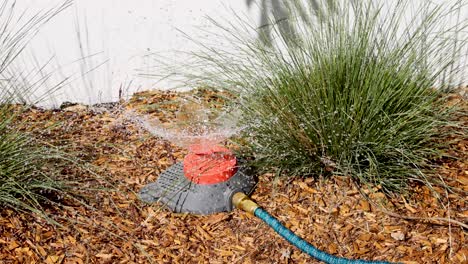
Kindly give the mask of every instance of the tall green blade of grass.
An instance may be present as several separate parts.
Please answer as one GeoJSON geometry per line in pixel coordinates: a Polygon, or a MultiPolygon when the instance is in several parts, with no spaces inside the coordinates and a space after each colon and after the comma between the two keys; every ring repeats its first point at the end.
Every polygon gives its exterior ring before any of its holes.
{"type": "Polygon", "coordinates": [[[452,85],[458,73],[464,65],[457,64],[457,58],[467,45],[466,36],[458,33],[466,31],[467,21],[458,21],[456,26],[448,26],[447,21],[464,7],[459,0],[437,5],[425,0],[420,4],[406,0],[389,1],[335,1],[333,5],[326,1],[318,1],[322,8],[319,13],[311,1],[288,1],[289,21],[295,34],[283,34],[271,19],[273,45],[267,47],[252,34],[253,28],[241,22],[227,25],[214,21],[235,48],[229,49],[208,46],[197,40],[203,50],[193,54],[194,61],[169,72],[178,76],[182,75],[190,86],[202,86],[228,90],[236,96],[234,104],[242,110],[241,124],[248,127],[243,135],[243,149],[254,157],[254,165],[264,169],[278,169],[288,175],[311,176],[326,173],[349,175],[361,183],[378,185],[388,192],[404,190],[411,179],[430,184],[431,169],[430,160],[440,149],[435,140],[443,138],[442,127],[449,125],[450,109],[445,106],[441,91],[452,85]],[[407,10],[414,10],[411,17],[405,16],[407,10]]]}

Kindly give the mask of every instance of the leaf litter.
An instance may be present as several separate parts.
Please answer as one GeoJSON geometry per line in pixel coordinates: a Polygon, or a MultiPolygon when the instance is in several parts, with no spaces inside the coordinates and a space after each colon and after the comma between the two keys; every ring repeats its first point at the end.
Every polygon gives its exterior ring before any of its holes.
{"type": "MultiPolygon", "coordinates": [[[[62,226],[54,225],[39,217],[6,209],[0,210],[0,263],[248,263],[315,263],[317,262],[287,243],[258,219],[238,210],[205,216],[172,213],[156,204],[144,204],[138,200],[137,193],[144,185],[155,181],[158,175],[185,155],[185,151],[159,138],[152,137],[111,111],[95,111],[91,106],[53,111],[32,108],[20,117],[28,122],[27,130],[57,145],[67,144],[71,151],[80,153],[81,158],[95,165],[99,174],[108,176],[114,187],[109,190],[100,190],[91,182],[80,191],[88,193],[88,206],[72,202],[61,208],[46,208],[62,226]],[[52,122],[59,122],[55,127],[47,126],[52,122]]],[[[446,183],[461,191],[448,193],[443,188],[433,187],[439,198],[426,186],[413,183],[409,195],[388,198],[377,188],[362,191],[348,177],[314,178],[277,178],[272,174],[261,175],[252,198],[293,231],[320,249],[341,257],[409,263],[468,263],[467,230],[452,222],[433,220],[438,218],[451,219],[466,224],[468,219],[466,195],[468,188],[468,141],[465,130],[448,140],[450,154],[456,158],[440,158],[440,174],[446,183]]],[[[165,122],[175,118],[179,99],[185,95],[173,92],[149,91],[134,95],[126,108],[140,110],[165,122]]],[[[468,126],[468,103],[457,95],[454,100],[464,108],[464,114],[458,118],[468,126]]],[[[206,91],[196,91],[209,103],[217,103],[216,94],[206,91]]]]}

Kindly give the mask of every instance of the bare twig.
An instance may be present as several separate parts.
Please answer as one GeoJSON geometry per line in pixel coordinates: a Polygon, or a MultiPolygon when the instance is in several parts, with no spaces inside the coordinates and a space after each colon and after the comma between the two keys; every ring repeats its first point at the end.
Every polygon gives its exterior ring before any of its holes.
{"type": "Polygon", "coordinates": [[[404,215],[399,214],[395,212],[390,211],[386,209],[382,206],[378,204],[374,201],[366,194],[365,194],[359,186],[354,182],[355,186],[356,186],[363,197],[364,197],[376,208],[380,211],[384,213],[393,217],[399,218],[407,220],[413,220],[425,222],[430,222],[433,224],[444,225],[446,225],[439,222],[444,222],[451,227],[451,223],[459,226],[464,229],[468,230],[468,224],[466,224],[460,221],[451,218],[437,217],[420,217],[404,215]]]}
{"type": "Polygon", "coordinates": [[[453,224],[457,225],[467,230],[468,230],[468,225],[457,220],[451,218],[435,217],[418,217],[403,215],[398,214],[394,212],[392,212],[378,205],[371,200],[368,200],[377,208],[384,213],[389,215],[393,217],[401,218],[407,220],[414,220],[426,222],[430,222],[434,224],[442,224],[438,222],[446,222],[449,224],[447,225],[453,224]]]}

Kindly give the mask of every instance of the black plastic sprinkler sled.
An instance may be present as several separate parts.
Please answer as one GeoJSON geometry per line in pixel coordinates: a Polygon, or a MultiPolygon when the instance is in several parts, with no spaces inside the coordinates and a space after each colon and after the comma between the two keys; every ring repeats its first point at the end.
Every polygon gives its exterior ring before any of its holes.
{"type": "Polygon", "coordinates": [[[183,161],[172,166],[161,174],[156,182],[146,185],[140,192],[140,198],[144,201],[149,203],[159,201],[174,212],[183,213],[185,212],[204,215],[218,212],[229,211],[236,207],[258,217],[289,242],[310,256],[326,263],[336,264],[359,263],[390,263],[383,261],[352,260],[333,256],[320,250],[296,235],[258,205],[246,195],[252,192],[256,183],[254,176],[230,150],[220,146],[212,146],[194,145],[189,148],[190,152],[183,161]]]}

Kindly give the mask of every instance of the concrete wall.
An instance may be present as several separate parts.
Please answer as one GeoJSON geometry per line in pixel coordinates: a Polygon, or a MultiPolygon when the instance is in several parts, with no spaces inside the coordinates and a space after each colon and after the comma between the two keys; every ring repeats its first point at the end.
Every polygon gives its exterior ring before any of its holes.
{"type": "MultiPolygon", "coordinates": [[[[274,5],[278,0],[138,0],[75,0],[74,5],[56,17],[46,25],[33,41],[23,57],[23,68],[26,69],[38,66],[29,63],[33,57],[39,64],[53,58],[45,70],[54,73],[45,86],[49,88],[67,76],[72,76],[67,85],[46,104],[58,105],[64,101],[77,101],[89,103],[117,100],[120,88],[127,94],[140,90],[156,88],[165,89],[173,84],[144,78],[138,75],[138,69],[148,69],[156,63],[145,55],[151,53],[161,54],[161,58],[167,55],[166,61],[171,62],[174,56],[183,57],[183,53],[170,53],[171,50],[190,51],[196,50],[196,45],[187,40],[182,31],[196,38],[206,40],[209,35],[202,30],[217,30],[205,17],[209,16],[219,20],[233,20],[232,11],[239,13],[258,27],[261,17],[261,7],[274,5]]],[[[62,0],[17,0],[20,9],[25,8],[31,13],[57,4],[62,0]]],[[[468,14],[465,7],[462,18],[468,19],[468,14]]],[[[440,0],[434,2],[447,2],[440,0]]]]}

